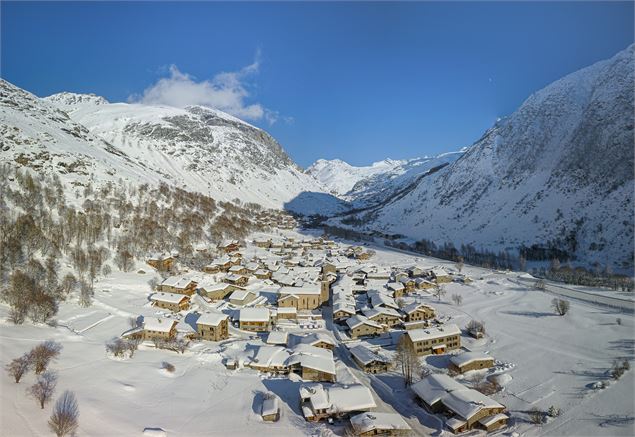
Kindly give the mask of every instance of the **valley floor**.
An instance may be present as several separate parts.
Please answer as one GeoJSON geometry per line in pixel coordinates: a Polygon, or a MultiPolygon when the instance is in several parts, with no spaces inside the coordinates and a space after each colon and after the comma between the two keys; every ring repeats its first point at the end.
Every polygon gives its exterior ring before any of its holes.
{"type": "MultiPolygon", "coordinates": [[[[123,436],[141,435],[146,428],[162,428],[169,435],[191,436],[316,435],[343,434],[343,427],[306,423],[299,410],[298,382],[285,377],[271,378],[250,369],[226,370],[220,355],[241,357],[262,340],[231,339],[221,343],[197,342],[184,355],[142,346],[132,359],[116,360],[106,354],[103,343],[127,330],[130,316],[156,314],[148,302],[150,271],[145,267],[146,274],[116,272],[97,284],[94,306],[80,309],[74,301],[62,304],[57,318],[58,326],[13,325],[6,321],[8,306],[0,306],[0,362],[2,366],[43,340],[52,339],[63,344],[61,358],[50,366],[60,375],[56,395],[67,389],[76,392],[80,410],[79,435],[123,436]],[[260,417],[257,393],[271,391],[281,397],[281,421],[265,424],[260,417]],[[163,360],[173,364],[176,369],[172,374],[161,369],[163,360]]],[[[572,299],[570,313],[562,317],[555,315],[550,306],[552,295],[518,284],[518,273],[504,273],[466,266],[463,272],[475,280],[470,284],[451,283],[444,285],[445,295],[440,300],[423,293],[415,299],[432,304],[445,320],[463,327],[472,319],[484,321],[487,331],[486,338],[477,340],[462,336],[464,349],[488,353],[500,362],[495,371],[508,374],[503,390],[492,397],[508,407],[511,419],[505,435],[516,432],[522,435],[635,436],[634,371],[629,371],[618,381],[612,381],[607,374],[615,358],[633,360],[635,344],[635,320],[632,314],[572,299]],[[534,407],[545,410],[552,405],[562,408],[562,415],[541,426],[530,424],[528,413],[534,407]],[[452,294],[460,294],[464,301],[460,306],[450,303],[452,294]],[[598,390],[591,387],[597,381],[611,382],[607,388],[598,390]]],[[[417,434],[449,435],[437,417],[427,413],[412,401],[412,393],[403,387],[403,381],[396,372],[369,376],[355,368],[346,354],[338,350],[338,376],[347,374],[372,388],[380,411],[396,411],[402,414],[417,434]]],[[[7,436],[51,435],[46,425],[52,406],[41,410],[33,399],[26,396],[25,389],[35,381],[32,372],[16,385],[4,372],[0,378],[0,434],[7,436]]],[[[381,266],[438,265],[444,262],[377,247],[375,256],[368,262],[381,266]]],[[[422,360],[429,368],[447,368],[448,356],[430,356],[422,360]]],[[[325,314],[327,330],[333,326],[325,314]]],[[[390,338],[381,338],[373,341],[390,342],[390,338]]]]}

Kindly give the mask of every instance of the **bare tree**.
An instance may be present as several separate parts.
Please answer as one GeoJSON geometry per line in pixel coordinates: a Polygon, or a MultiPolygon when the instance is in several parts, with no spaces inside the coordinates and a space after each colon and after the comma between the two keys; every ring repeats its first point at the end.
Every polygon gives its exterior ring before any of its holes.
{"type": "Polygon", "coordinates": [[[399,368],[404,378],[406,387],[412,385],[414,381],[414,376],[419,374],[421,371],[421,364],[412,343],[407,340],[405,335],[402,335],[398,342],[396,351],[397,353],[395,359],[396,366],[399,368]]]}
{"type": "Polygon", "coordinates": [[[440,301],[442,297],[442,296],[446,294],[446,292],[440,285],[436,284],[433,290],[433,295],[440,301]]]}
{"type": "Polygon", "coordinates": [[[46,370],[50,362],[58,358],[62,349],[62,345],[59,343],[51,340],[47,340],[32,349],[29,353],[30,359],[32,360],[36,374],[40,374],[46,370]]]}
{"type": "Polygon", "coordinates": [[[464,258],[461,256],[459,256],[456,265],[458,271],[460,274],[464,266],[464,258]]]}
{"type": "Polygon", "coordinates": [[[124,352],[128,349],[123,339],[117,337],[106,343],[106,348],[107,352],[112,353],[116,357],[120,357],[124,355],[124,352]]]}
{"type": "Polygon", "coordinates": [[[160,282],[155,276],[148,281],[148,285],[150,286],[151,291],[156,291],[158,286],[160,282]]]}
{"type": "Polygon", "coordinates": [[[61,284],[60,285],[60,290],[63,296],[65,297],[66,296],[74,290],[77,286],[78,282],[74,275],[71,273],[67,273],[62,280],[61,284]]]}
{"type": "Polygon", "coordinates": [[[105,277],[110,276],[111,272],[112,274],[112,269],[109,264],[105,264],[102,268],[102,275],[105,277]]]}
{"type": "Polygon", "coordinates": [[[56,435],[58,437],[69,435],[74,435],[78,427],[79,410],[75,396],[73,392],[67,390],[56,401],[53,412],[48,423],[50,428],[56,435]]]}
{"type": "Polygon", "coordinates": [[[462,304],[463,300],[462,296],[458,294],[453,294],[452,297],[451,296],[453,302],[458,306],[459,306],[462,304]]]}
{"type": "Polygon", "coordinates": [[[80,306],[85,307],[92,305],[92,299],[94,295],[94,291],[92,283],[81,279],[80,284],[80,294],[78,302],[80,306]]]}
{"type": "Polygon", "coordinates": [[[554,298],[551,303],[552,307],[556,312],[558,315],[563,316],[568,313],[570,306],[570,305],[569,301],[561,299],[555,298],[554,298]]]}
{"type": "Polygon", "coordinates": [[[51,400],[57,383],[57,377],[55,373],[51,371],[46,371],[39,376],[36,383],[27,389],[28,394],[35,398],[38,402],[42,410],[45,404],[51,400]]]}
{"type": "Polygon", "coordinates": [[[519,258],[519,267],[520,271],[526,271],[527,261],[526,257],[525,256],[521,254],[519,258]]]}
{"type": "Polygon", "coordinates": [[[5,368],[9,375],[13,377],[15,381],[15,383],[19,383],[23,375],[31,368],[32,364],[31,358],[29,354],[25,354],[18,358],[13,359],[10,363],[7,364],[5,368]]]}

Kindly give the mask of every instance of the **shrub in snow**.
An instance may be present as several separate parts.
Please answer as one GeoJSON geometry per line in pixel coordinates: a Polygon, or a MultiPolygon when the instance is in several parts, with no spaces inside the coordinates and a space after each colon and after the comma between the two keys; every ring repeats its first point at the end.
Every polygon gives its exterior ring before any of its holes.
{"type": "Polygon", "coordinates": [[[547,415],[552,418],[554,418],[560,416],[561,412],[562,411],[558,408],[552,405],[553,406],[550,406],[547,412],[547,415]]]}
{"type": "Polygon", "coordinates": [[[630,369],[630,365],[628,361],[624,360],[621,364],[618,360],[614,360],[613,366],[610,372],[611,377],[616,380],[620,379],[621,377],[625,372],[626,371],[630,369]]]}
{"type": "Polygon", "coordinates": [[[568,313],[570,306],[569,302],[565,300],[556,298],[555,297],[552,301],[552,307],[556,312],[558,315],[563,316],[568,313]]]}
{"type": "Polygon", "coordinates": [[[29,354],[25,354],[18,358],[13,359],[10,363],[7,364],[5,368],[7,372],[10,376],[14,378],[15,383],[19,383],[23,375],[31,368],[32,364],[31,356],[29,354]]]}
{"type": "Polygon", "coordinates": [[[157,338],[153,339],[154,346],[158,349],[165,349],[181,353],[184,353],[187,348],[189,341],[181,338],[177,339],[169,340],[158,339],[157,338]]]}
{"type": "Polygon", "coordinates": [[[466,326],[466,330],[471,334],[474,336],[480,336],[484,335],[486,331],[485,332],[484,322],[482,321],[471,320],[466,326]]]}
{"type": "Polygon", "coordinates": [[[172,364],[168,362],[164,361],[163,363],[162,361],[162,369],[163,369],[171,373],[173,373],[175,370],[175,366],[172,364]]]}
{"type": "Polygon", "coordinates": [[[531,423],[539,425],[543,423],[544,421],[544,413],[537,408],[535,406],[529,413],[529,418],[531,422],[531,423]]]}
{"type": "Polygon", "coordinates": [[[74,393],[70,391],[65,391],[58,399],[55,404],[53,412],[48,423],[51,430],[59,437],[67,435],[74,435],[78,425],[79,410],[74,393]]]}
{"type": "Polygon", "coordinates": [[[57,383],[57,377],[55,373],[51,371],[46,371],[39,376],[36,383],[27,389],[27,393],[37,400],[42,410],[45,404],[51,400],[57,383]]]}
{"type": "Polygon", "coordinates": [[[452,297],[453,302],[458,306],[460,306],[462,303],[463,299],[461,295],[457,294],[453,294],[452,297]]]}

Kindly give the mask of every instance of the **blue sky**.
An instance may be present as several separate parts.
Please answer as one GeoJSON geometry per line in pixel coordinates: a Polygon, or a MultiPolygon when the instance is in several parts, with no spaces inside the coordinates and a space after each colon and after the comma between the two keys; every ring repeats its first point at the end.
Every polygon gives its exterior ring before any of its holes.
{"type": "Polygon", "coordinates": [[[376,3],[118,3],[13,3],[1,2],[1,77],[42,97],[62,90],[97,93],[112,101],[136,100],[181,105],[193,102],[213,104],[268,130],[300,165],[306,166],[318,158],[339,158],[358,165],[383,159],[415,157],[458,149],[475,141],[497,118],[511,113],[533,92],[564,75],[612,55],[633,42],[633,2],[604,2],[376,3]]]}

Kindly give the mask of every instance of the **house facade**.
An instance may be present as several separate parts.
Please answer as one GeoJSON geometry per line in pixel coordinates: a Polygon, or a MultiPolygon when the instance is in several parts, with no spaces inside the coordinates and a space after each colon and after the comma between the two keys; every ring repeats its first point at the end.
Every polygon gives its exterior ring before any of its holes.
{"type": "Polygon", "coordinates": [[[450,324],[432,328],[408,330],[405,333],[407,341],[411,343],[417,355],[420,356],[434,354],[443,354],[450,350],[458,349],[461,345],[460,340],[461,332],[457,325],[453,324],[450,324]]]}
{"type": "Polygon", "coordinates": [[[161,292],[153,294],[150,298],[152,305],[158,308],[166,309],[175,312],[183,311],[188,309],[190,305],[190,297],[184,294],[166,293],[161,292]]]}
{"type": "Polygon", "coordinates": [[[221,313],[205,313],[199,317],[196,323],[197,327],[197,333],[201,339],[213,341],[220,341],[229,338],[228,321],[228,316],[221,313]]]}

